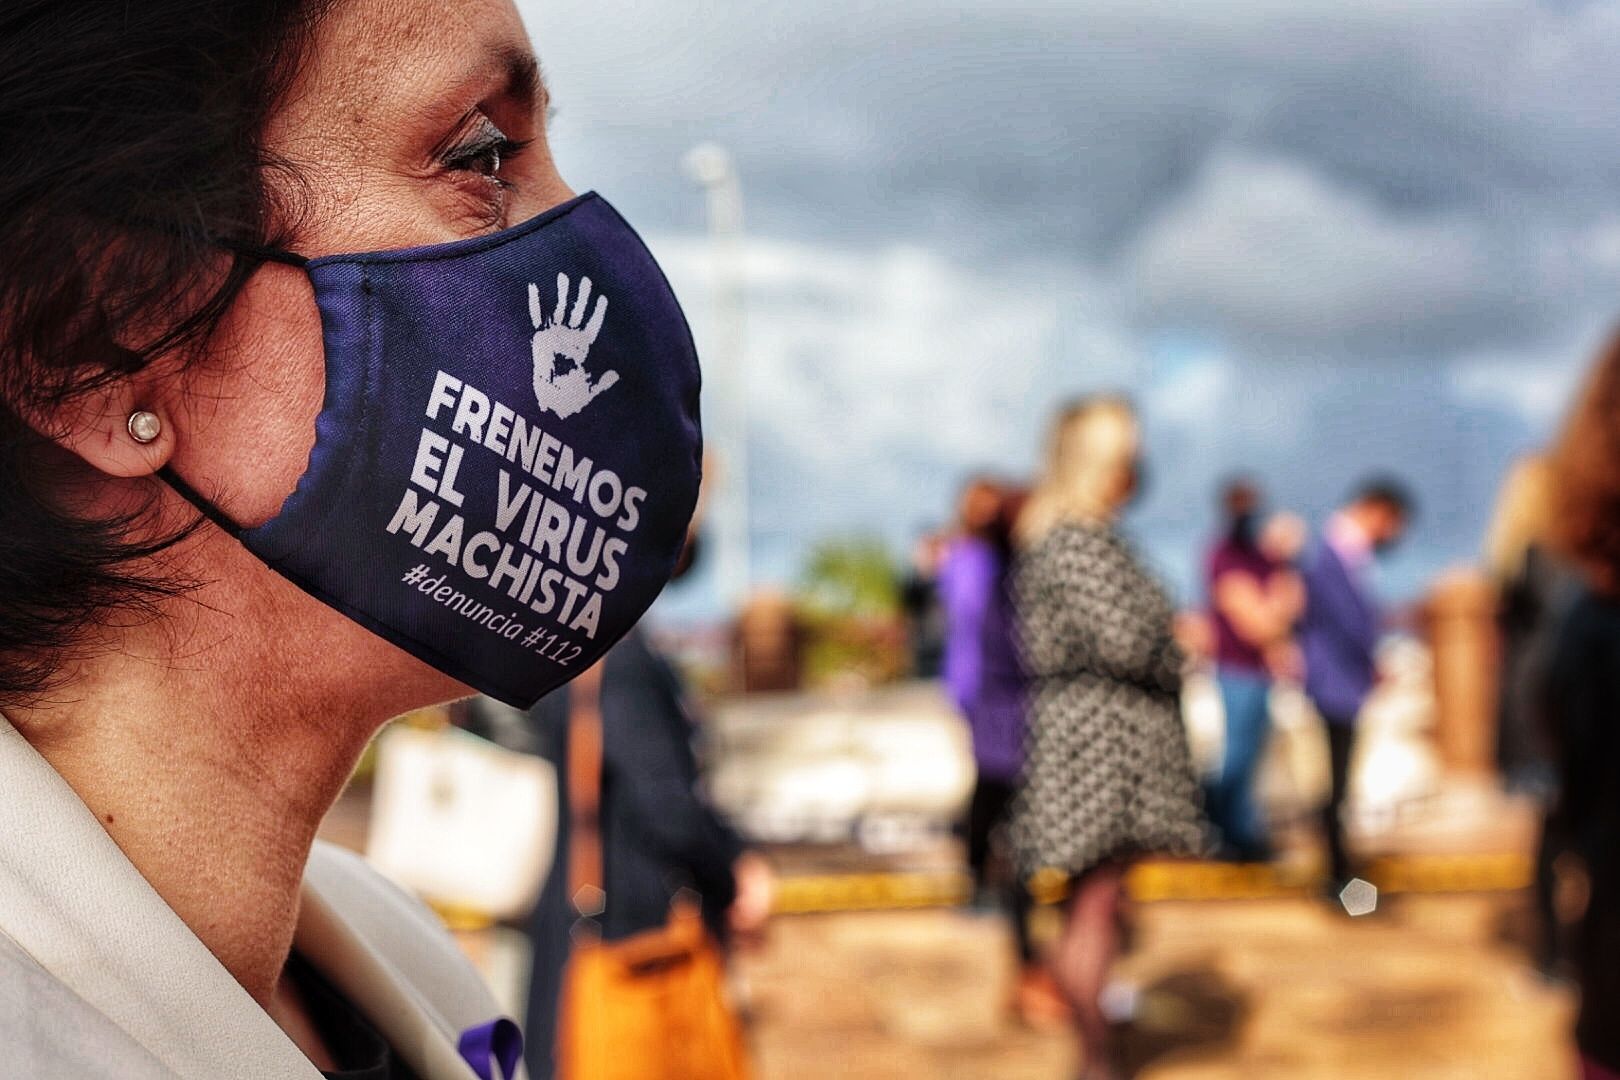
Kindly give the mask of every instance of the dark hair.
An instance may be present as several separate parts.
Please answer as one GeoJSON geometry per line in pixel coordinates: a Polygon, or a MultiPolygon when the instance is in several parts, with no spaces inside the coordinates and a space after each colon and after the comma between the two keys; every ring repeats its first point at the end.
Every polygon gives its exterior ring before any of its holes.
{"type": "Polygon", "coordinates": [[[1221,486],[1219,500],[1224,522],[1223,542],[1246,552],[1259,552],[1259,514],[1263,504],[1263,497],[1259,484],[1245,473],[1229,477],[1221,486]]]}
{"type": "Polygon", "coordinates": [[[988,495],[1000,505],[1004,483],[988,471],[982,471],[970,475],[962,484],[958,492],[953,526],[969,535],[986,538],[993,522],[983,522],[976,525],[967,519],[964,513],[970,497],[983,494],[988,495]]]}
{"type": "Polygon", "coordinates": [[[46,690],[64,655],[120,610],[140,617],[185,586],[138,567],[185,534],[133,544],[127,535],[150,516],[150,506],[94,519],[74,511],[62,459],[26,422],[167,356],[183,362],[208,340],[258,264],[254,248],[282,243],[295,223],[296,177],[288,164],[268,158],[259,143],[266,120],[289,85],[330,0],[142,0],[137,5],[83,0],[6,0],[0,7],[0,355],[0,703],[28,699],[46,690]]]}
{"type": "Polygon", "coordinates": [[[1403,518],[1411,518],[1416,510],[1416,501],[1410,489],[1399,479],[1390,475],[1378,475],[1363,480],[1355,489],[1351,502],[1377,504],[1388,508],[1403,518]]]}
{"type": "Polygon", "coordinates": [[[998,558],[998,563],[1003,579],[1010,571],[1015,554],[1018,522],[1029,500],[1030,494],[1028,487],[1005,485],[1000,489],[997,511],[988,529],[988,539],[998,558]]]}
{"type": "Polygon", "coordinates": [[[1551,531],[1551,544],[1583,572],[1594,589],[1611,597],[1620,595],[1620,335],[1608,342],[1563,428],[1550,455],[1554,508],[1551,531]]]}
{"type": "Polygon", "coordinates": [[[1229,518],[1234,518],[1257,511],[1262,503],[1262,494],[1256,481],[1246,475],[1237,475],[1229,478],[1221,484],[1219,499],[1223,513],[1229,518]]]}

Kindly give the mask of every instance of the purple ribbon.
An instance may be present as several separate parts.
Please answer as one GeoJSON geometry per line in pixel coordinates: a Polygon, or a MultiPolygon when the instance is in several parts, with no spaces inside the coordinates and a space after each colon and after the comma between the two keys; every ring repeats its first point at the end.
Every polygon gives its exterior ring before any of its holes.
{"type": "Polygon", "coordinates": [[[509,1018],[501,1017],[484,1024],[475,1026],[463,1032],[458,1041],[458,1051],[481,1080],[497,1080],[491,1068],[492,1058],[500,1066],[502,1080],[516,1080],[518,1066],[523,1053],[523,1036],[517,1024],[509,1018]]]}

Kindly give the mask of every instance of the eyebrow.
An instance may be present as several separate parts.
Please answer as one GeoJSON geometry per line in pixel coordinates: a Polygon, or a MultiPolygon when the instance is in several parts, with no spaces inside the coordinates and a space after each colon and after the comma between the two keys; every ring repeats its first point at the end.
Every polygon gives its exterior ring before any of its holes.
{"type": "Polygon", "coordinates": [[[531,50],[511,45],[501,45],[494,50],[495,59],[505,73],[505,92],[531,108],[549,106],[550,94],[543,77],[538,59],[531,50]]]}

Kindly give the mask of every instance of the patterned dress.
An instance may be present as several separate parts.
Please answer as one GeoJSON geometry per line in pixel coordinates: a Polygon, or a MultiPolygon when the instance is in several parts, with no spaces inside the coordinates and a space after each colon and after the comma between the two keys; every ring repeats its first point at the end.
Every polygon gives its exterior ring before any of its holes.
{"type": "Polygon", "coordinates": [[[1014,811],[1012,837],[1021,872],[1056,869],[1076,876],[1110,859],[1148,853],[1199,854],[1207,848],[1198,787],[1179,710],[1181,654],[1171,635],[1174,606],[1121,535],[1106,526],[1067,524],[1056,528],[1021,557],[1013,576],[1019,627],[1034,685],[1025,785],[1014,811]]]}

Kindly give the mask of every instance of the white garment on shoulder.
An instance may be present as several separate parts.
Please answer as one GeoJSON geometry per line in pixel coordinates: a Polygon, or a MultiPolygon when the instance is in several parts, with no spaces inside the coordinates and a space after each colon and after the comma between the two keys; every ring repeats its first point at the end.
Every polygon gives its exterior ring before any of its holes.
{"type": "MultiPolygon", "coordinates": [[[[56,1080],[320,1080],[320,1073],[141,876],[69,786],[8,723],[0,722],[0,907],[0,1075],[56,1080]]],[[[397,1054],[425,1080],[476,1080],[455,1048],[460,1031],[498,1016],[493,997],[433,915],[350,854],[319,843],[306,871],[297,947],[387,1037],[397,1054]]]]}

